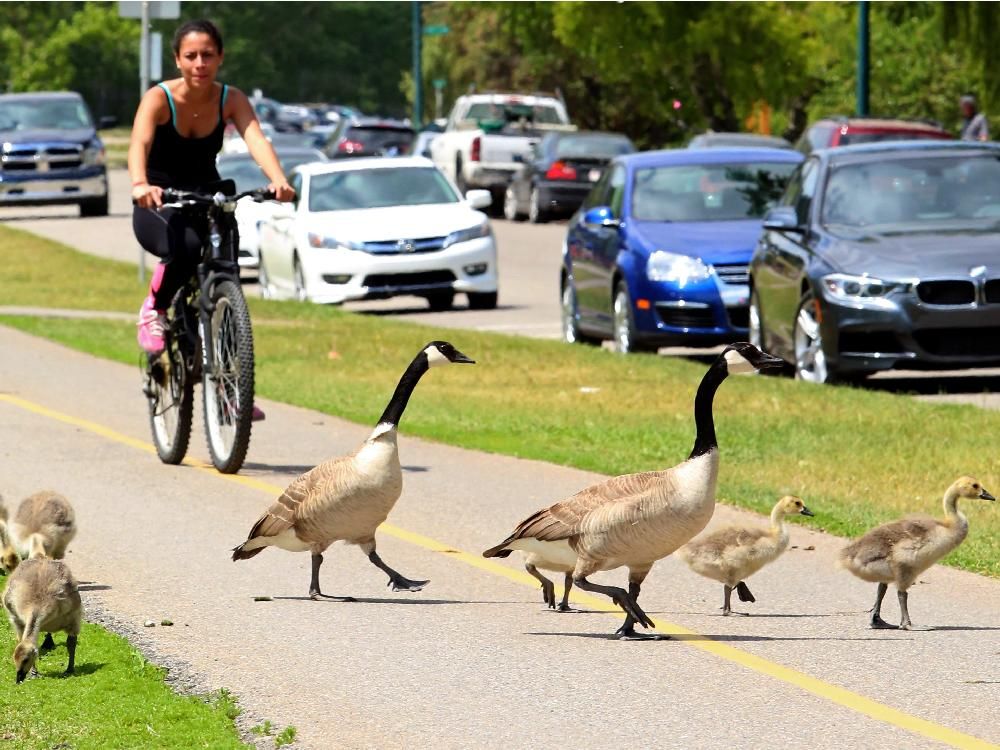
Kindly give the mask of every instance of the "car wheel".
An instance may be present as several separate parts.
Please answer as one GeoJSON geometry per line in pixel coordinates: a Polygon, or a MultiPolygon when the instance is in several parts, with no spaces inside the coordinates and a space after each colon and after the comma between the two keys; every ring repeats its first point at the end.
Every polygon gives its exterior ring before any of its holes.
{"type": "Polygon", "coordinates": [[[296,255],[293,266],[294,286],[294,298],[299,301],[308,301],[308,295],[304,273],[299,258],[296,255]]]}
{"type": "Polygon", "coordinates": [[[578,324],[577,309],[575,291],[571,283],[567,279],[562,286],[561,301],[561,313],[563,340],[570,344],[599,344],[600,340],[581,333],[578,324]]]}
{"type": "Polygon", "coordinates": [[[432,311],[444,311],[452,309],[454,300],[454,292],[449,290],[444,292],[436,292],[425,296],[432,311]]]}
{"type": "Polygon", "coordinates": [[[521,221],[524,217],[522,213],[518,210],[515,192],[512,186],[508,186],[505,192],[503,206],[504,217],[509,221],[521,221]]]}
{"type": "Polygon", "coordinates": [[[263,255],[259,257],[258,274],[258,283],[260,294],[263,299],[274,299],[274,291],[269,278],[263,255]]]}
{"type": "MultiPolygon", "coordinates": [[[[767,351],[763,320],[758,293],[755,289],[751,292],[748,314],[748,341],[762,351],[767,351]]],[[[764,375],[779,374],[781,369],[768,369],[758,370],[759,374],[764,375]]]]}
{"type": "Polygon", "coordinates": [[[498,291],[484,293],[467,293],[469,308],[475,310],[479,310],[496,309],[498,302],[498,291]]]}
{"type": "Polygon", "coordinates": [[[109,215],[109,199],[107,194],[103,196],[95,199],[89,199],[80,203],[79,208],[81,217],[100,217],[109,215]]]}
{"type": "Polygon", "coordinates": [[[456,158],[455,171],[455,183],[459,190],[461,198],[464,198],[467,191],[467,185],[464,178],[463,171],[463,163],[461,157],[456,158]]]}
{"type": "Polygon", "coordinates": [[[535,224],[548,222],[548,217],[547,213],[541,205],[539,191],[537,187],[533,187],[530,194],[528,217],[530,222],[535,224]]]}
{"type": "Polygon", "coordinates": [[[834,380],[834,373],[827,361],[823,345],[816,300],[812,292],[807,292],[801,299],[795,320],[793,337],[795,357],[795,375],[796,379],[814,383],[828,383],[834,380]]]}
{"type": "Polygon", "coordinates": [[[652,351],[653,347],[642,344],[638,338],[634,320],[632,304],[626,283],[621,280],[616,289],[613,305],[614,337],[615,348],[619,352],[624,354],[642,351],[652,351]]]}

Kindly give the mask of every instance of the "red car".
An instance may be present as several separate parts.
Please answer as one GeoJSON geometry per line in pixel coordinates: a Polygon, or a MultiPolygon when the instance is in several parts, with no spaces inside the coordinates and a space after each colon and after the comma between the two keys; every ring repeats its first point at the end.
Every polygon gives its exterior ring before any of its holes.
{"type": "Polygon", "coordinates": [[[816,149],[846,145],[884,141],[939,139],[954,139],[953,135],[936,124],[921,121],[859,117],[832,117],[820,120],[811,125],[800,138],[796,145],[796,149],[807,155],[816,149]]]}

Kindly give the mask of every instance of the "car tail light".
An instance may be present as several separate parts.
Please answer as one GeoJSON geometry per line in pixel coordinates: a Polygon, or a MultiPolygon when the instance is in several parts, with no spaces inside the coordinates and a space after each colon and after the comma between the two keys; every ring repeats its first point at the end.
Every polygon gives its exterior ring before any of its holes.
{"type": "Polygon", "coordinates": [[[477,136],[472,140],[470,155],[470,160],[476,162],[480,161],[481,155],[481,138],[477,136]]]}
{"type": "Polygon", "coordinates": [[[338,145],[338,151],[340,152],[352,154],[364,151],[364,144],[360,142],[347,139],[343,139],[338,145]]]}
{"type": "Polygon", "coordinates": [[[576,179],[577,175],[576,169],[562,161],[555,161],[550,167],[546,173],[546,178],[552,180],[572,180],[576,179]]]}

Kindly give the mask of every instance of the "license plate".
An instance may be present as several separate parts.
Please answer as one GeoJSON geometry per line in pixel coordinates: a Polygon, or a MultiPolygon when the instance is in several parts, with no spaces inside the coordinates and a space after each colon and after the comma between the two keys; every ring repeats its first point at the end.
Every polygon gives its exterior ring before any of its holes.
{"type": "Polygon", "coordinates": [[[591,169],[588,174],[588,177],[591,182],[595,182],[599,180],[602,174],[601,170],[597,169],[591,169]]]}

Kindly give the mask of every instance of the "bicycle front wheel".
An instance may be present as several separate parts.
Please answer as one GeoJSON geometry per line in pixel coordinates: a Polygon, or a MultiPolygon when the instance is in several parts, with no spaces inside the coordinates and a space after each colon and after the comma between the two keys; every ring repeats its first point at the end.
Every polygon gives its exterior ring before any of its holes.
{"type": "Polygon", "coordinates": [[[181,463],[188,449],[192,422],[194,397],[193,392],[194,384],[185,366],[184,356],[178,345],[178,338],[172,332],[168,334],[166,350],[157,358],[147,363],[146,384],[145,391],[148,401],[152,438],[161,462],[173,465],[181,463]]]}
{"type": "Polygon", "coordinates": [[[254,359],[251,323],[245,299],[238,284],[227,280],[216,285],[211,300],[213,311],[208,321],[210,347],[203,377],[204,417],[208,445],[214,466],[222,473],[237,473],[245,460],[250,440],[254,394],[254,359]]]}

